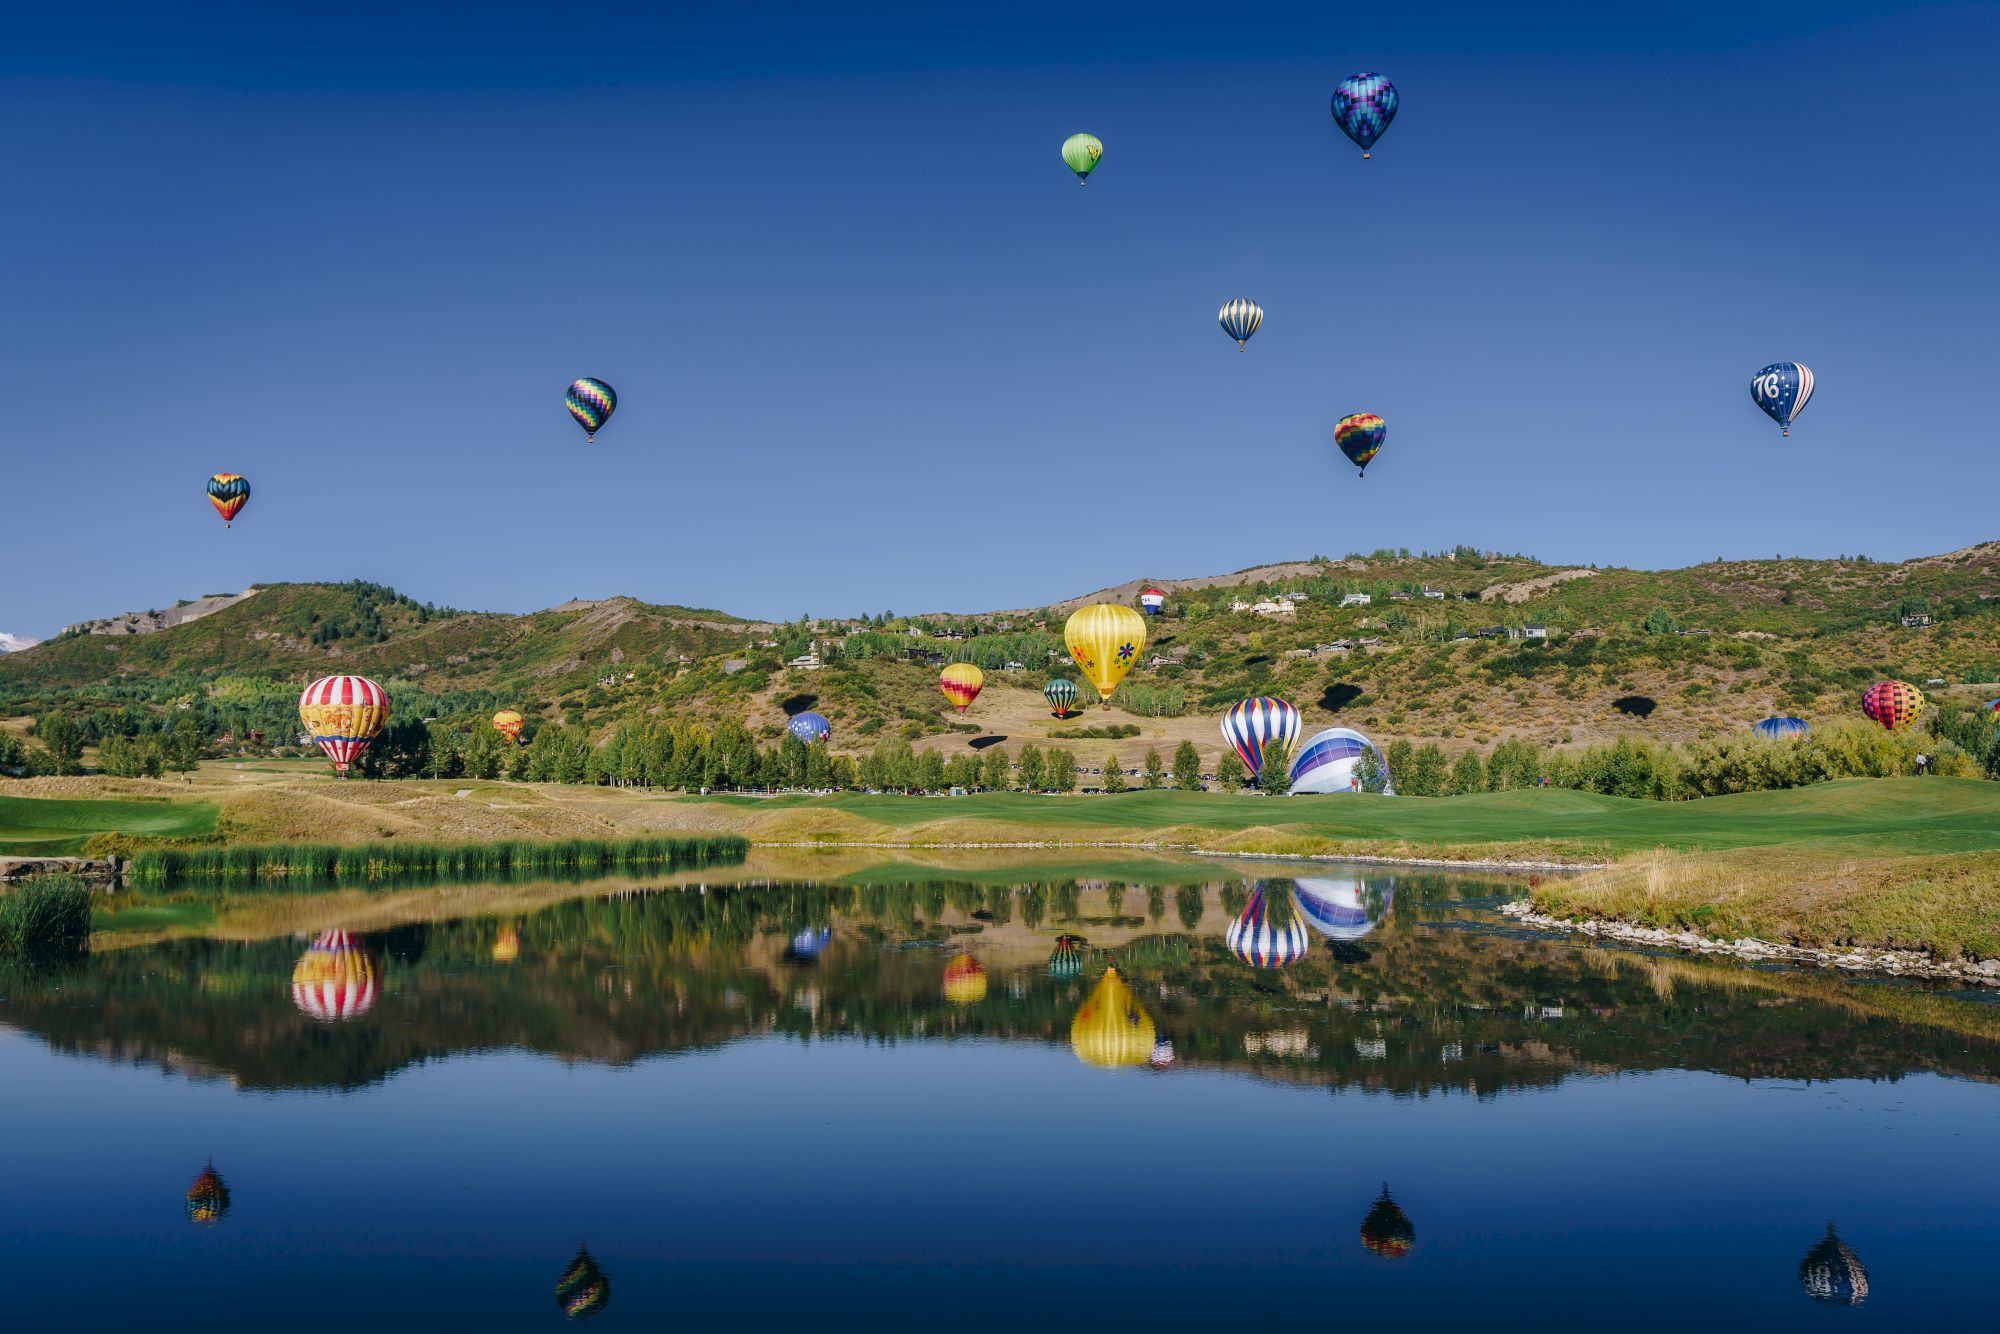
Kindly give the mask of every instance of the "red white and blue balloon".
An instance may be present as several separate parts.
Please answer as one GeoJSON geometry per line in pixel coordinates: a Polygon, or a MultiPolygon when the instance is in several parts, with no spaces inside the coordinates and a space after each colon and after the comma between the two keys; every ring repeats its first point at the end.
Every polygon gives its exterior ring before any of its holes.
{"type": "Polygon", "coordinates": [[[1227,930],[1226,943],[1231,953],[1242,962],[1256,968],[1275,968],[1289,965],[1305,954],[1309,945],[1309,934],[1293,897],[1288,890],[1270,890],[1260,885],[1253,892],[1243,911],[1227,930]]]}
{"type": "Polygon", "coordinates": [[[1752,397],[1757,406],[1781,426],[1783,435],[1789,436],[1789,427],[1804,409],[1811,398],[1814,390],[1814,375],[1809,368],[1795,361],[1767,365],[1753,377],[1751,388],[1752,397]]]}
{"type": "Polygon", "coordinates": [[[1241,759],[1252,777],[1259,775],[1267,757],[1284,763],[1289,757],[1301,731],[1301,718],[1297,708],[1284,701],[1269,697],[1256,697],[1241,701],[1227,711],[1220,723],[1222,735],[1241,759]]]}

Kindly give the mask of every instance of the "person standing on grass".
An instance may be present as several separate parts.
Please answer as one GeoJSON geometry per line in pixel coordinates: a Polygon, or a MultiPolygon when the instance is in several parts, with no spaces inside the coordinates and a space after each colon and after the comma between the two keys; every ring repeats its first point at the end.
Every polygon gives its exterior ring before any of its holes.
{"type": "Polygon", "coordinates": [[[1919,752],[1915,758],[1915,762],[1918,776],[1926,776],[1928,767],[1929,757],[1926,753],[1919,752]]]}

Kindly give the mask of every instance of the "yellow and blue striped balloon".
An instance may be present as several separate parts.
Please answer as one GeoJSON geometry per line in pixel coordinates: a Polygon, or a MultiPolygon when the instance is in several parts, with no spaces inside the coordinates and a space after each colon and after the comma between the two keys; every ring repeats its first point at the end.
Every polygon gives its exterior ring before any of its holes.
{"type": "Polygon", "coordinates": [[[590,377],[584,377],[573,382],[566,395],[566,405],[570,414],[586,431],[586,443],[593,443],[595,431],[602,428],[616,409],[618,395],[606,382],[590,377]]]}
{"type": "Polygon", "coordinates": [[[1255,333],[1260,326],[1264,315],[1263,308],[1253,301],[1240,298],[1227,303],[1220,309],[1219,322],[1224,332],[1239,343],[1239,350],[1244,350],[1247,339],[1255,333]]]}

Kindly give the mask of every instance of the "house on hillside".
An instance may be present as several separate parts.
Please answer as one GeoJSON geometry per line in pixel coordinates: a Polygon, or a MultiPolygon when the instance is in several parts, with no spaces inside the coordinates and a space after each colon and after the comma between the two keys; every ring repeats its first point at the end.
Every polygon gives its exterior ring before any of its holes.
{"type": "Polygon", "coordinates": [[[1479,639],[1496,639],[1508,637],[1508,632],[1505,626],[1486,626],[1478,629],[1476,633],[1479,639]]]}
{"type": "Polygon", "coordinates": [[[1413,600],[1414,595],[1406,590],[1397,589],[1388,594],[1389,600],[1405,602],[1413,600]]]}
{"type": "Polygon", "coordinates": [[[1443,600],[1447,596],[1445,591],[1426,585],[1421,590],[1422,597],[1432,600],[1443,600]]]}
{"type": "Polygon", "coordinates": [[[816,670],[822,667],[822,661],[816,650],[816,643],[804,654],[797,656],[788,663],[789,667],[807,670],[816,670]]]}
{"type": "Polygon", "coordinates": [[[1009,660],[1003,664],[1003,670],[1013,672],[1026,671],[1025,664],[1019,661],[1009,660]]]}
{"type": "Polygon", "coordinates": [[[1239,599],[1233,600],[1230,607],[1231,612],[1248,612],[1265,616],[1278,616],[1295,615],[1296,605],[1294,599],[1288,595],[1280,595],[1274,599],[1264,599],[1252,604],[1239,599]]]}
{"type": "Polygon", "coordinates": [[[1342,607],[1367,606],[1372,604],[1372,595],[1361,592],[1349,592],[1342,597],[1338,606],[1342,607]]]}
{"type": "Polygon", "coordinates": [[[1904,628],[1928,628],[1932,623],[1931,617],[1927,614],[1917,613],[1903,614],[1899,619],[1899,624],[1904,628]]]}
{"type": "Polygon", "coordinates": [[[1521,638],[1532,640],[1546,640],[1549,636],[1548,627],[1538,624],[1524,624],[1521,628],[1521,638]]]}

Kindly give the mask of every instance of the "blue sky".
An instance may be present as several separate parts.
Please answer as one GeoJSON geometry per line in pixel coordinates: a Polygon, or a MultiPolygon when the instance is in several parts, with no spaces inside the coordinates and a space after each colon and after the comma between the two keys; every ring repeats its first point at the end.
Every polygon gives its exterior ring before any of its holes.
{"type": "Polygon", "coordinates": [[[271,580],[372,578],[437,603],[513,611],[612,592],[768,616],[1029,605],[1128,578],[1207,574],[1310,553],[1472,543],[1560,560],[1657,566],[1728,556],[1934,553],[1997,536],[1990,418],[2000,106],[1985,61],[2000,44],[2000,8],[1821,4],[1738,6],[1011,7],[992,14],[777,6],[699,14],[637,9],[353,7],[332,18],[213,7],[52,6],[15,18],[0,63],[0,171],[18,187],[0,222],[0,438],[7,482],[0,630],[44,636],[68,621],[271,580]],[[1363,68],[1396,80],[1403,110],[1367,163],[1330,123],[1332,85],[1363,68]],[[1750,373],[1778,358],[1812,365],[1818,392],[1788,441],[1748,401],[1750,373]],[[1391,442],[1363,482],[1331,449],[1331,422],[1358,409],[1386,416],[1391,442]],[[620,412],[591,448],[561,409],[563,387],[582,373],[616,385],[620,412]],[[256,497],[226,532],[201,495],[212,471],[249,475],[256,497]],[[1240,355],[1215,326],[1215,309],[1237,295],[1265,305],[1264,328],[1240,355]],[[1078,128],[1105,141],[1104,165],[1080,191],[1057,155],[1078,128]]]}

